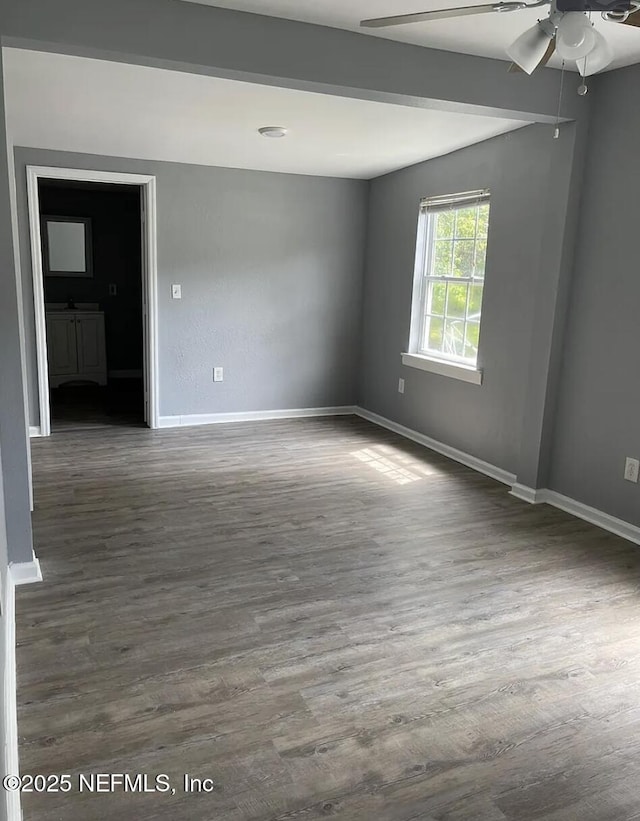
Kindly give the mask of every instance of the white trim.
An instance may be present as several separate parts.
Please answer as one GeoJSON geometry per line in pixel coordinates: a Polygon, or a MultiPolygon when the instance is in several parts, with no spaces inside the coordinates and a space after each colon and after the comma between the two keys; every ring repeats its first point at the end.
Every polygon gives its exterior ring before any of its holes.
{"type": "Polygon", "coordinates": [[[151,428],[159,428],[159,407],[157,317],[157,229],[156,180],[154,176],[115,172],[34,166],[27,166],[27,190],[32,268],[37,359],[40,436],[49,436],[51,432],[47,356],[46,327],[39,208],[38,181],[42,178],[135,185],[141,186],[145,210],[143,229],[146,253],[146,262],[143,273],[148,297],[148,330],[145,342],[150,366],[148,375],[149,385],[149,416],[148,423],[151,428]]]}
{"type": "Polygon", "coordinates": [[[146,348],[148,365],[145,372],[145,386],[148,390],[149,408],[147,423],[151,429],[159,428],[159,375],[157,283],[158,279],[157,264],[157,188],[155,176],[150,176],[143,188],[144,219],[143,228],[145,243],[146,257],[145,261],[147,309],[148,328],[147,333],[148,338],[146,348]]]}
{"type": "Polygon", "coordinates": [[[39,561],[33,552],[32,560],[28,562],[22,562],[18,563],[12,562],[9,565],[9,570],[14,585],[16,586],[38,582],[42,581],[42,575],[39,561]]]}
{"type": "Polygon", "coordinates": [[[532,488],[531,487],[515,482],[512,487],[509,494],[517,498],[530,504],[538,504],[543,502],[546,500],[542,497],[546,491],[532,488]]]}
{"type": "MultiPolygon", "coordinates": [[[[4,582],[3,601],[4,643],[5,647],[4,670],[4,707],[3,711],[4,737],[2,747],[2,756],[3,774],[14,775],[19,774],[19,750],[17,716],[16,644],[15,633],[15,589],[12,574],[8,571],[4,582]]],[[[5,797],[6,814],[8,821],[21,821],[22,817],[20,792],[3,790],[5,797]]]]}
{"type": "Polygon", "coordinates": [[[39,177],[50,179],[57,179],[87,182],[136,185],[145,185],[156,178],[151,175],[139,174],[124,172],[111,172],[96,170],[41,166],[27,166],[27,170],[31,170],[39,177]]]}
{"type": "Polygon", "coordinates": [[[334,407],[291,409],[209,414],[195,414],[159,417],[159,428],[170,428],[227,423],[284,419],[331,416],[354,415],[358,413],[358,409],[353,406],[339,406],[334,407]]]}
{"type": "MultiPolygon", "coordinates": [[[[19,743],[17,717],[16,637],[15,624],[15,586],[35,582],[42,580],[39,562],[34,553],[31,561],[22,563],[10,563],[6,573],[2,598],[5,655],[4,662],[4,700],[3,713],[4,735],[2,742],[2,774],[19,775],[19,743]]],[[[9,821],[22,821],[20,792],[3,790],[5,796],[6,816],[9,821]]]]}
{"type": "Polygon", "coordinates": [[[119,370],[109,370],[107,374],[109,379],[131,379],[135,378],[138,379],[142,377],[143,373],[142,369],[125,369],[119,370]]]}
{"type": "Polygon", "coordinates": [[[42,436],[40,426],[29,426],[29,434],[30,438],[34,438],[42,436]]]}
{"type": "Polygon", "coordinates": [[[445,444],[379,415],[358,406],[354,412],[362,418],[379,426],[385,428],[441,454],[451,459],[507,485],[513,485],[516,480],[516,476],[496,466],[490,464],[478,458],[445,444]]]}
{"type": "Polygon", "coordinates": [[[483,374],[482,370],[460,363],[453,361],[446,361],[429,357],[423,355],[412,353],[401,353],[403,365],[414,368],[478,385],[482,385],[483,374]]]}
{"type": "Polygon", "coordinates": [[[40,230],[39,211],[38,175],[33,168],[27,167],[27,189],[32,268],[36,345],[37,374],[38,378],[38,404],[41,435],[50,436],[49,387],[47,357],[46,320],[45,312],[41,238],[40,230]]]}
{"type": "MultiPolygon", "coordinates": [[[[15,586],[40,581],[42,577],[38,560],[34,553],[31,562],[11,563],[7,569],[2,598],[4,630],[4,702],[3,713],[4,735],[2,742],[2,764],[3,774],[19,775],[19,744],[17,718],[16,638],[15,623],[15,586]]],[[[3,790],[5,796],[6,816],[9,821],[22,821],[20,792],[3,790]]]]}

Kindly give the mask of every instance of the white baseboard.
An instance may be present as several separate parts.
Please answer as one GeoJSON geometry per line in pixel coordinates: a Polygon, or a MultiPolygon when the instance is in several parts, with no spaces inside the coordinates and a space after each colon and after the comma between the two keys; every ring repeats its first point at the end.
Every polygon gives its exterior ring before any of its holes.
{"type": "Polygon", "coordinates": [[[516,482],[512,486],[509,494],[521,500],[531,504],[538,504],[542,503],[546,500],[543,498],[546,491],[532,488],[530,487],[516,482]]]}
{"type": "MultiPolygon", "coordinates": [[[[12,775],[19,775],[19,750],[17,718],[15,608],[15,593],[14,584],[11,573],[7,571],[3,593],[3,611],[5,656],[4,661],[4,703],[3,708],[4,736],[2,747],[2,756],[3,774],[12,775]]],[[[3,790],[7,821],[21,821],[22,817],[20,792],[3,790]]]]}
{"type": "Polygon", "coordinates": [[[500,468],[418,432],[363,408],[355,407],[355,414],[379,426],[394,432],[464,465],[488,476],[506,485],[514,485],[516,481],[516,476],[500,468]]]}
{"type": "Polygon", "coordinates": [[[160,416],[158,428],[169,428],[239,422],[258,421],[282,419],[347,415],[352,415],[356,413],[356,408],[352,406],[292,409],[240,412],[231,413],[196,414],[173,416],[160,416]]]}
{"type": "Polygon", "coordinates": [[[511,487],[509,494],[530,504],[547,503],[636,544],[640,544],[640,528],[554,491],[547,489],[535,489],[516,482],[516,476],[508,472],[406,427],[360,407],[355,407],[355,414],[381,427],[385,428],[484,474],[511,487]]]}
{"type": "Polygon", "coordinates": [[[142,378],[143,374],[141,369],[119,369],[114,370],[109,370],[107,376],[111,379],[123,379],[142,378]]]}
{"type": "MultiPolygon", "coordinates": [[[[31,561],[20,563],[10,563],[6,575],[2,597],[3,612],[5,657],[4,662],[4,694],[3,717],[5,737],[2,741],[2,756],[3,774],[19,775],[19,748],[17,718],[16,644],[15,625],[15,586],[41,581],[42,576],[38,559],[34,553],[31,561]]],[[[3,790],[5,797],[6,816],[9,821],[22,821],[20,792],[3,790]]]]}
{"type": "Polygon", "coordinates": [[[29,436],[32,438],[41,436],[41,430],[40,426],[30,426],[29,429],[29,436]]]}
{"type": "Polygon", "coordinates": [[[42,581],[42,575],[39,561],[33,553],[32,561],[27,562],[17,563],[13,562],[9,564],[9,571],[13,584],[16,586],[38,582],[42,581]]]}
{"type": "Polygon", "coordinates": [[[535,489],[516,483],[512,488],[510,494],[526,502],[533,504],[545,503],[562,510],[566,512],[636,544],[640,544],[640,527],[634,525],[618,518],[549,489],[535,489]]]}
{"type": "Polygon", "coordinates": [[[541,491],[543,501],[551,505],[623,538],[636,544],[640,545],[640,527],[615,517],[554,491],[545,489],[541,491]]]}

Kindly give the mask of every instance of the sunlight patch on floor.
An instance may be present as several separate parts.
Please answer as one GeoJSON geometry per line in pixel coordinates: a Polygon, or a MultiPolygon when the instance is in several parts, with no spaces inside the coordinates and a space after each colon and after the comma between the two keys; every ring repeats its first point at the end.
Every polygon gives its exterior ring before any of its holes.
{"type": "Polygon", "coordinates": [[[352,456],[383,475],[390,480],[402,485],[418,481],[429,475],[437,473],[438,471],[405,453],[390,446],[382,445],[363,449],[353,452],[352,456]]]}

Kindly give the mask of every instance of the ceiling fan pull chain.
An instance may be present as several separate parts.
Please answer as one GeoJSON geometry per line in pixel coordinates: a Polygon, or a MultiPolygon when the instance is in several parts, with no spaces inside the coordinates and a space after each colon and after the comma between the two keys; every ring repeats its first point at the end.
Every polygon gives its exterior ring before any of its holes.
{"type": "MultiPolygon", "coordinates": [[[[577,93],[581,96],[585,96],[588,92],[588,87],[586,83],[586,78],[588,74],[587,67],[589,59],[590,54],[587,54],[584,58],[584,77],[582,83],[578,86],[577,93]]],[[[587,13],[588,19],[593,26],[591,12],[590,9],[587,13]]]]}
{"type": "Polygon", "coordinates": [[[589,56],[588,54],[584,59],[584,75],[582,83],[578,86],[577,93],[581,96],[585,96],[588,92],[588,87],[586,83],[587,73],[587,67],[589,56]]]}
{"type": "Polygon", "coordinates": [[[560,84],[558,104],[557,114],[555,127],[553,137],[555,139],[559,139],[560,133],[560,127],[561,107],[563,95],[564,80],[565,68],[565,61],[563,60],[562,62],[560,84]]]}

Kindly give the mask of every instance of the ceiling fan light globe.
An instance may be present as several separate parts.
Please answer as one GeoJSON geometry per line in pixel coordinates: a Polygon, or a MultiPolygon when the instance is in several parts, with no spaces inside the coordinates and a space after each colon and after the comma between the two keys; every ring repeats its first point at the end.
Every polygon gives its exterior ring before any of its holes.
{"type": "Polygon", "coordinates": [[[580,60],[588,55],[595,48],[596,42],[595,30],[586,15],[581,12],[569,12],[564,14],[558,24],[556,40],[558,55],[566,60],[580,60]]]}
{"type": "Polygon", "coordinates": [[[609,65],[613,59],[613,51],[610,45],[601,32],[594,30],[595,38],[595,45],[592,51],[584,58],[577,61],[578,72],[584,77],[593,75],[601,71],[609,65]]]}
{"type": "Polygon", "coordinates": [[[549,33],[538,24],[536,24],[518,37],[505,51],[512,61],[528,74],[532,74],[544,57],[552,37],[549,33]]]}

